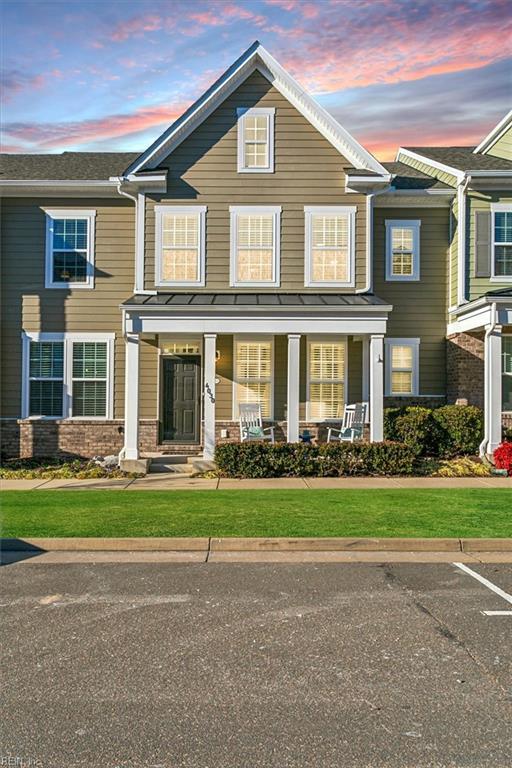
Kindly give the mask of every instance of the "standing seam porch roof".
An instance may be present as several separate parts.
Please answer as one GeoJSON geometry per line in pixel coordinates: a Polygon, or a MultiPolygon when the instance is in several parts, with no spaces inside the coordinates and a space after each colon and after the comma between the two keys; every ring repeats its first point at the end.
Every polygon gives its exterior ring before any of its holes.
{"type": "Polygon", "coordinates": [[[181,307],[195,308],[200,307],[216,308],[227,307],[252,307],[256,306],[300,309],[309,308],[352,308],[381,307],[383,310],[391,305],[387,302],[373,294],[317,294],[309,293],[297,294],[275,293],[222,293],[218,294],[202,293],[160,293],[151,295],[141,294],[135,294],[121,305],[123,308],[164,307],[174,308],[181,307]]]}

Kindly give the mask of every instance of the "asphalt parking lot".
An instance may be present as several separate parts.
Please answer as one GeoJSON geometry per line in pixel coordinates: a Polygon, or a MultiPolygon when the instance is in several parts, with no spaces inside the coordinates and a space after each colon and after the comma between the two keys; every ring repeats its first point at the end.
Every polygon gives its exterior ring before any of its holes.
{"type": "MultiPolygon", "coordinates": [[[[510,767],[512,763],[512,615],[510,602],[453,564],[218,564],[120,563],[30,564],[18,563],[2,568],[2,717],[0,764],[49,768],[226,768],[287,767],[351,768],[510,767]]],[[[471,569],[511,595],[512,564],[471,565],[471,569]]]]}

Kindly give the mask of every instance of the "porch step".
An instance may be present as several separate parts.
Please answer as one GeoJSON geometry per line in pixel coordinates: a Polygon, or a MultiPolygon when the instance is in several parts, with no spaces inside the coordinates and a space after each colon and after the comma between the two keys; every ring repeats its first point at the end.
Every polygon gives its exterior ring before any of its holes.
{"type": "Polygon", "coordinates": [[[183,474],[189,475],[194,471],[194,467],[188,460],[189,457],[185,455],[161,455],[152,457],[149,471],[150,473],[183,474]]]}
{"type": "Polygon", "coordinates": [[[202,446],[186,444],[174,444],[170,445],[166,444],[161,444],[157,446],[157,450],[160,454],[168,456],[198,456],[202,455],[202,446]]]}

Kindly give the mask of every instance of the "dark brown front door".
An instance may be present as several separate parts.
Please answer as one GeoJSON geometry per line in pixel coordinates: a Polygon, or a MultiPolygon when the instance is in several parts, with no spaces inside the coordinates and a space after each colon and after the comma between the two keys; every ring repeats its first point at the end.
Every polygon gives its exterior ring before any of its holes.
{"type": "Polygon", "coordinates": [[[163,399],[162,403],[163,423],[163,440],[181,443],[199,443],[200,413],[199,388],[200,368],[200,356],[163,357],[163,399]]]}

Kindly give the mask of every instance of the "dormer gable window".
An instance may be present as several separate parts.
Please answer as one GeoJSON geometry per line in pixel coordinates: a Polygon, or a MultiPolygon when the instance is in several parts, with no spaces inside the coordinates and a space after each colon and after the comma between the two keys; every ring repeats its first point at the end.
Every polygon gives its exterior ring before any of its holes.
{"type": "Polygon", "coordinates": [[[237,109],[238,125],[238,173],[272,173],[274,169],[274,124],[275,108],[249,108],[241,107],[237,109]]]}

